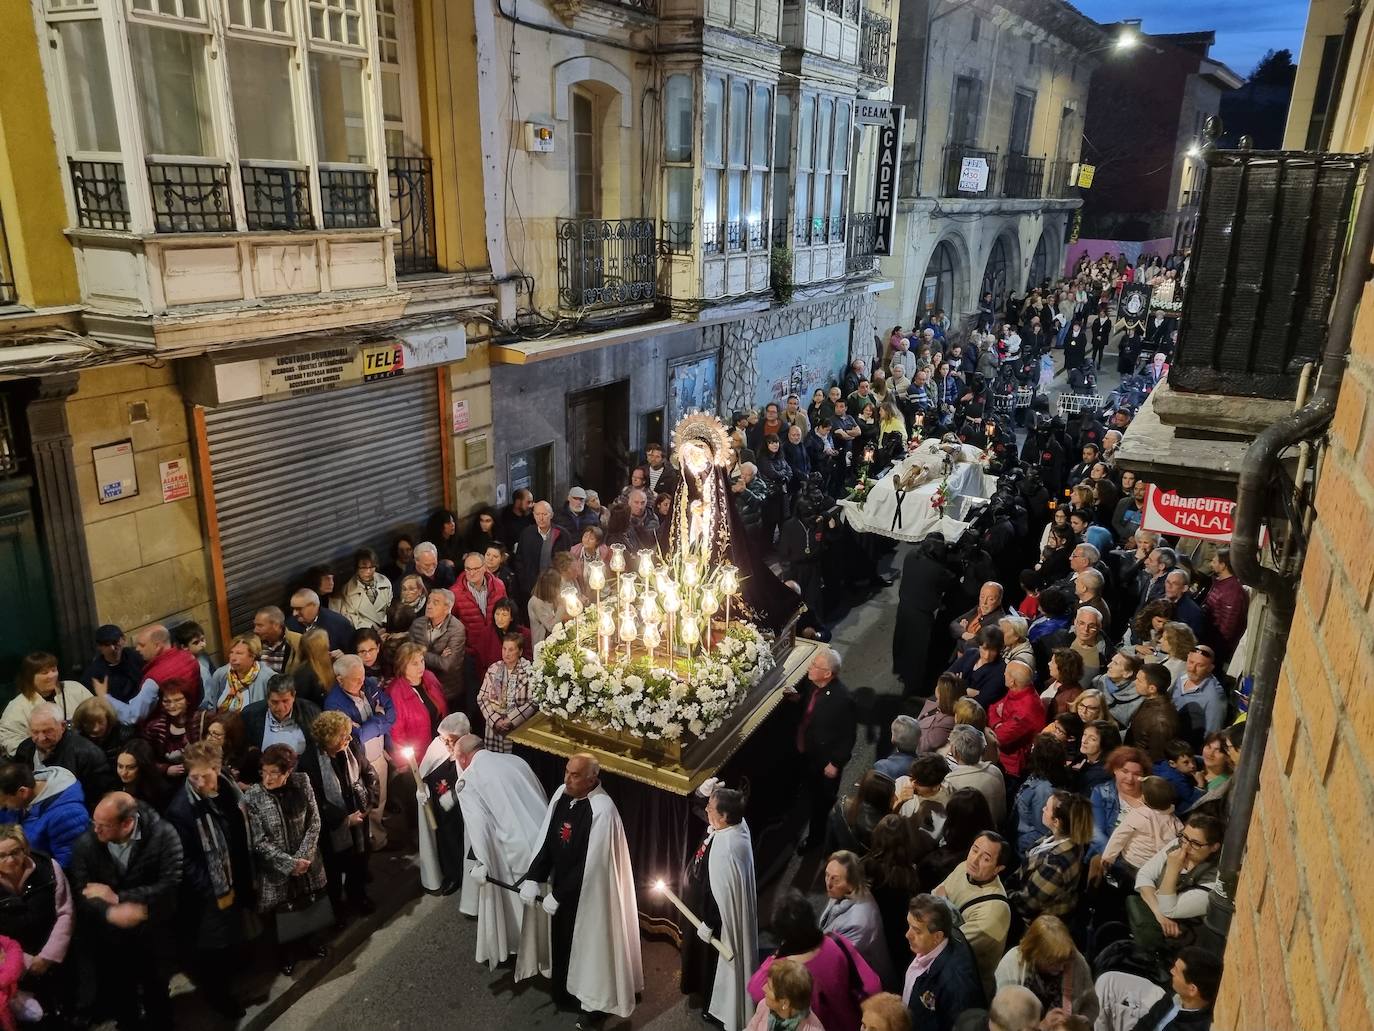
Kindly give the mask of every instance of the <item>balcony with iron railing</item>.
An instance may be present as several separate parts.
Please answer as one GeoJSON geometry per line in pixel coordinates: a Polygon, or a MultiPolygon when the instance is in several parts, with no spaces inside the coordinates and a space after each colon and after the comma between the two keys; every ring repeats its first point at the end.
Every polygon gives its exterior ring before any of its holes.
{"type": "Polygon", "coordinates": [[[892,35],[892,20],[867,9],[863,17],[859,53],[859,67],[862,75],[885,84],[888,81],[892,35]]]}
{"type": "Polygon", "coordinates": [[[396,273],[401,276],[430,273],[438,270],[436,237],[433,216],[433,182],[432,159],[422,156],[388,157],[387,166],[392,225],[400,231],[394,250],[396,273]]]}
{"type": "Polygon", "coordinates": [[[944,148],[943,176],[941,196],[948,198],[989,199],[996,196],[995,189],[997,178],[999,155],[997,150],[984,150],[967,143],[947,143],[944,148]],[[986,162],[988,171],[986,187],[982,190],[961,189],[961,178],[965,160],[970,161],[980,159],[986,162]]]}
{"type": "Polygon", "coordinates": [[[857,212],[849,214],[847,222],[847,271],[852,274],[873,272],[876,263],[877,216],[871,212],[857,212]]]}
{"type": "Polygon", "coordinates": [[[1044,196],[1044,184],[1046,159],[1042,157],[1037,158],[1019,154],[1008,154],[1003,162],[1002,197],[1010,199],[1038,199],[1044,196]]]}
{"type": "Polygon", "coordinates": [[[651,307],[657,303],[657,261],[658,241],[655,222],[651,219],[559,219],[555,223],[556,232],[559,306],[566,311],[603,313],[630,312],[651,307]]]}
{"type": "Polygon", "coordinates": [[[1046,185],[1045,196],[1055,199],[1074,199],[1081,195],[1074,177],[1078,163],[1069,159],[1059,158],[1050,163],[1046,185]]]}

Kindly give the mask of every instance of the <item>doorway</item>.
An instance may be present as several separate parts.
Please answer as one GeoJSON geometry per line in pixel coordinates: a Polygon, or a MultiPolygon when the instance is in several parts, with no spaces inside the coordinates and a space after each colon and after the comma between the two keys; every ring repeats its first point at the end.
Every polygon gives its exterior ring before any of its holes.
{"type": "Polygon", "coordinates": [[[568,420],[568,485],[597,489],[603,499],[613,500],[629,479],[629,380],[617,382],[571,394],[567,402],[568,420]]]}

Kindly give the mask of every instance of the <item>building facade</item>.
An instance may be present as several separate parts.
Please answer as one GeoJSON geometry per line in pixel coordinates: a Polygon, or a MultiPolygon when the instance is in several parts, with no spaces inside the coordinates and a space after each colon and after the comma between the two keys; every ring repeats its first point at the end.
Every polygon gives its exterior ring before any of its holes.
{"type": "Polygon", "coordinates": [[[1219,115],[1222,95],[1241,86],[1243,80],[1223,64],[1208,57],[1216,33],[1144,34],[1136,22],[1104,26],[1111,34],[1132,33],[1139,41],[1123,59],[1104,62],[1094,77],[1092,98],[1087,110],[1085,161],[1096,165],[1095,187],[1084,196],[1082,236],[1096,239],[1131,241],[1168,241],[1174,249],[1187,250],[1196,229],[1204,166],[1200,153],[1208,118],[1219,115]]]}
{"type": "Polygon", "coordinates": [[[1077,169],[1090,81],[1108,40],[1099,27],[1067,4],[1051,0],[983,0],[951,6],[928,0],[906,5],[899,32],[901,55],[893,91],[907,111],[896,245],[881,267],[901,286],[879,300],[883,324],[911,326],[938,308],[957,323],[976,310],[982,294],[990,291],[997,302],[1060,274],[1069,222],[1081,202],[1071,180],[1077,169]]]}
{"type": "Polygon", "coordinates": [[[65,665],[90,654],[95,626],[198,619],[216,642],[249,626],[256,606],[283,603],[290,583],[313,564],[329,564],[346,576],[354,547],[387,548],[395,532],[414,530],[434,508],[493,489],[488,341],[503,301],[490,260],[479,147],[473,10],[450,0],[34,0],[23,18],[5,18],[6,53],[24,55],[23,84],[4,100],[4,157],[9,173],[0,201],[14,245],[15,310],[0,348],[0,391],[8,400],[16,477],[34,480],[29,512],[45,548],[25,552],[27,565],[0,567],[7,596],[49,596],[52,628],[6,641],[7,658],[56,644],[65,665]],[[59,333],[20,332],[24,323],[60,317],[59,333]]]}

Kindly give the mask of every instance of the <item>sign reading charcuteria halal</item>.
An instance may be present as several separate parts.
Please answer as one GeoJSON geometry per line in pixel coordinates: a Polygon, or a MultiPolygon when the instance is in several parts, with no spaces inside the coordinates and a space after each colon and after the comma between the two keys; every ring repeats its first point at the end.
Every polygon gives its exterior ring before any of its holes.
{"type": "Polygon", "coordinates": [[[1184,497],[1171,490],[1163,490],[1151,484],[1147,489],[1142,521],[1143,529],[1171,536],[1175,535],[1224,542],[1230,542],[1234,528],[1234,501],[1222,498],[1206,497],[1184,497]]]}

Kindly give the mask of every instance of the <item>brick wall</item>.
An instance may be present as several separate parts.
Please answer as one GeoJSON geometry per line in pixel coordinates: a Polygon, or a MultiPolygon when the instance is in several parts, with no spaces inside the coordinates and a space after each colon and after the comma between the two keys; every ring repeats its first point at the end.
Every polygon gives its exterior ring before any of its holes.
{"type": "Polygon", "coordinates": [[[1366,289],[1357,323],[1353,351],[1319,478],[1313,537],[1306,557],[1291,638],[1283,669],[1227,954],[1227,967],[1215,1027],[1229,1030],[1334,1029],[1374,1029],[1374,893],[1369,872],[1374,860],[1374,612],[1370,604],[1374,579],[1374,289],[1366,289]]]}

